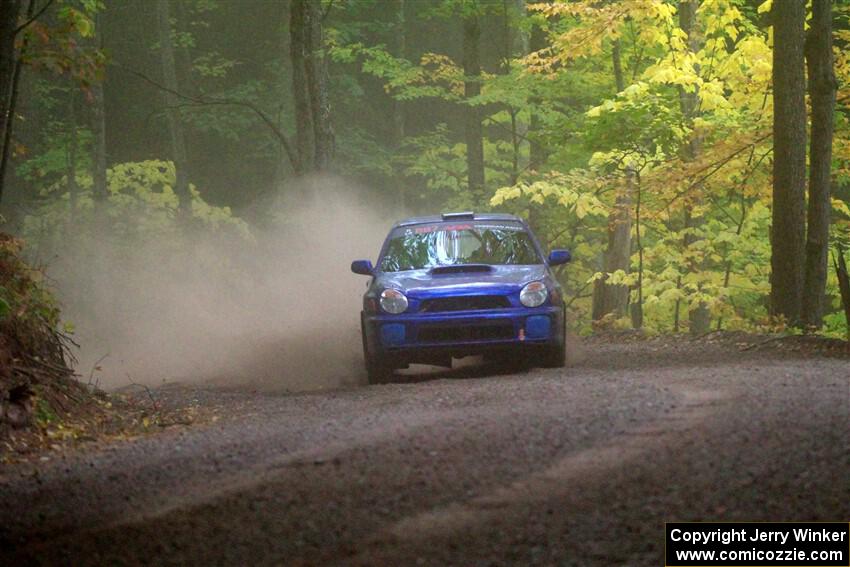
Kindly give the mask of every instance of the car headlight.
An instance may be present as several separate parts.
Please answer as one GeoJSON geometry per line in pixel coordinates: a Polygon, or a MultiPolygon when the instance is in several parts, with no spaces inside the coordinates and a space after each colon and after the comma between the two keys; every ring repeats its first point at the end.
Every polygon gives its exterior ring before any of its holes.
{"type": "Polygon", "coordinates": [[[380,296],[380,307],[386,312],[392,314],[399,314],[405,311],[408,306],[408,301],[405,295],[396,289],[388,288],[383,291],[380,296]]]}
{"type": "Polygon", "coordinates": [[[526,307],[537,307],[543,304],[546,300],[548,295],[548,291],[545,285],[542,282],[536,281],[528,284],[520,291],[520,303],[526,307]]]}

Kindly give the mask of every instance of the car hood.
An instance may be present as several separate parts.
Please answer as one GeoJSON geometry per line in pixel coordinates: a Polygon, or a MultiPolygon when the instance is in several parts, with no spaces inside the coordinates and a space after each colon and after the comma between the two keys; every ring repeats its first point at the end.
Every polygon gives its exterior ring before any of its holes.
{"type": "Polygon", "coordinates": [[[543,279],[546,275],[545,265],[511,265],[509,266],[491,266],[488,271],[483,271],[448,273],[433,273],[429,270],[415,270],[380,274],[377,278],[377,284],[382,287],[393,287],[401,290],[410,297],[425,297],[438,294],[442,295],[455,291],[462,293],[507,293],[519,289],[528,282],[543,279]]]}

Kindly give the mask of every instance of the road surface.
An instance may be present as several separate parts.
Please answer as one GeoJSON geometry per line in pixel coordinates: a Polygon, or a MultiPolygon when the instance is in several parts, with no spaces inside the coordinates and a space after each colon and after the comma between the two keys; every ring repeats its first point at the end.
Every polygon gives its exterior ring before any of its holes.
{"type": "Polygon", "coordinates": [[[168,403],[193,403],[220,409],[224,417],[214,423],[168,429],[163,433],[52,457],[46,462],[0,468],[0,565],[48,564],[53,565],[588,565],[663,566],[663,522],[676,520],[773,521],[806,520],[850,521],[850,360],[761,349],[742,352],[732,341],[608,343],[597,339],[585,345],[579,361],[566,369],[512,371],[485,367],[406,377],[398,383],[295,395],[172,386],[156,393],[168,403]]]}

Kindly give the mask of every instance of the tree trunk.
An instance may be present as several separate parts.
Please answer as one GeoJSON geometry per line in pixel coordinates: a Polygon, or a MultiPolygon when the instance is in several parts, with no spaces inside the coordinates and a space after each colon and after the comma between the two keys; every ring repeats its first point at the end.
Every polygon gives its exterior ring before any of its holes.
{"type": "MultiPolygon", "coordinates": [[[[394,53],[395,57],[405,59],[407,55],[407,48],[406,15],[405,10],[406,4],[405,0],[396,0],[396,19],[393,34],[395,40],[394,53]]],[[[392,106],[393,145],[396,152],[399,152],[404,142],[406,123],[405,107],[404,102],[393,98],[391,102],[392,106]]],[[[407,200],[406,185],[403,181],[403,175],[398,175],[397,192],[398,190],[399,207],[400,211],[406,211],[408,205],[407,200]]]]}
{"type": "MultiPolygon", "coordinates": [[[[674,312],[673,333],[678,333],[680,330],[680,313],[681,299],[677,296],[674,307],[674,312]]],[[[681,290],[682,286],[682,279],[681,275],[677,277],[676,286],[676,291],[681,290]]]]}
{"type": "MultiPolygon", "coordinates": [[[[688,315],[689,321],[689,330],[692,335],[701,335],[706,333],[710,330],[711,317],[709,308],[705,302],[699,301],[696,306],[689,305],[688,315]]],[[[685,251],[689,251],[695,243],[702,239],[699,235],[694,234],[692,231],[699,230],[703,223],[703,218],[693,216],[693,206],[690,204],[685,206],[685,210],[684,225],[686,230],[683,241],[685,251]]],[[[697,261],[691,255],[700,253],[691,250],[686,263],[686,267],[689,273],[699,273],[702,269],[702,265],[704,261],[697,261]]],[[[701,284],[698,284],[697,292],[701,292],[701,284]]]]}
{"type": "MultiPolygon", "coordinates": [[[[16,55],[14,45],[18,20],[22,6],[22,0],[0,0],[0,200],[2,200],[6,169],[10,147],[18,79],[20,75],[20,64],[19,59],[16,55]]],[[[33,7],[32,2],[28,11],[32,11],[33,7]]]]}
{"type": "MultiPolygon", "coordinates": [[[[739,238],[742,233],[747,216],[747,202],[744,185],[745,181],[738,184],[741,214],[735,233],[739,238]]],[[[727,247],[723,284],[723,289],[728,290],[730,283],[733,261],[729,258],[730,252],[727,247]]],[[[723,316],[719,315],[715,329],[719,332],[723,327],[723,316]]],[[[755,147],[753,147],[747,162],[747,168],[751,165],[755,150],[755,147]]]]}
{"type": "MultiPolygon", "coordinates": [[[[104,93],[105,69],[104,75],[100,80],[96,80],[91,86],[92,121],[91,125],[93,136],[92,174],[93,180],[93,199],[98,205],[106,201],[108,197],[107,175],[106,136],[106,127],[104,93]]],[[[95,42],[98,49],[103,49],[103,14],[98,14],[95,27],[95,42]]]]}
{"type": "Polygon", "coordinates": [[[828,263],[829,231],[831,208],[830,198],[832,143],[834,127],[834,110],[837,86],[834,70],[832,42],[832,0],[813,0],[811,21],[805,48],[809,82],[808,87],[812,108],[810,139],[810,153],[805,270],[802,304],[802,320],[806,327],[818,329],[822,327],[828,263]]]}
{"type": "MultiPolygon", "coordinates": [[[[396,41],[394,52],[395,57],[400,58],[406,58],[407,45],[406,44],[406,27],[405,0],[396,0],[396,20],[393,35],[396,41]]],[[[392,105],[393,123],[393,135],[395,147],[399,147],[403,142],[405,134],[405,115],[403,102],[398,100],[393,99],[392,105]]]]}
{"type": "Polygon", "coordinates": [[[79,188],[77,184],[77,164],[78,144],[76,110],[76,94],[75,86],[72,81],[69,87],[68,96],[68,142],[66,158],[66,167],[67,187],[69,198],[69,211],[68,220],[69,236],[76,219],[78,204],[79,188]]]}
{"type": "MultiPolygon", "coordinates": [[[[512,133],[515,140],[514,148],[516,165],[515,166],[517,180],[512,183],[515,184],[522,172],[529,168],[530,155],[522,153],[521,148],[528,140],[529,123],[522,119],[521,108],[514,108],[512,115],[512,133]]],[[[529,34],[521,25],[513,25],[513,54],[518,54],[523,57],[528,55],[530,47],[529,34]]],[[[523,22],[527,17],[527,9],[526,0],[513,0],[515,12],[518,16],[518,22],[523,22]]]]}
{"type": "Polygon", "coordinates": [[[639,173],[635,173],[636,189],[635,224],[635,235],[638,254],[638,280],[636,286],[637,296],[637,300],[631,303],[630,308],[633,329],[641,329],[643,324],[643,291],[642,286],[643,282],[644,252],[641,234],[641,214],[642,192],[639,173]]]}
{"type": "Polygon", "coordinates": [[[844,311],[847,328],[847,339],[850,343],[850,275],[844,255],[844,250],[841,244],[836,244],[836,249],[835,253],[834,266],[839,285],[839,291],[844,311]]]}
{"type": "MultiPolygon", "coordinates": [[[[281,88],[274,118],[276,129],[282,132],[286,129],[283,113],[285,107],[284,100],[291,92],[291,83],[287,86],[285,79],[289,79],[291,75],[291,58],[289,53],[290,39],[290,22],[291,2],[282,2],[277,6],[280,10],[280,22],[282,32],[278,38],[278,52],[277,57],[280,67],[280,80],[281,88]]],[[[289,175],[290,171],[295,169],[295,165],[288,157],[284,144],[280,143],[277,149],[277,157],[272,187],[281,188],[289,175]]]]}
{"type": "MultiPolygon", "coordinates": [[[[634,174],[630,169],[626,174],[626,184],[618,189],[615,199],[615,204],[608,217],[608,243],[603,258],[603,270],[606,274],[621,270],[629,274],[631,261],[631,221],[632,195],[634,188],[634,174]]],[[[592,305],[592,319],[597,322],[610,313],[619,318],[626,315],[629,301],[629,287],[625,285],[610,285],[606,283],[607,275],[595,281],[592,305]]],[[[616,88],[618,93],[625,89],[619,40],[615,40],[612,51],[612,65],[616,88]]]]}
{"type": "Polygon", "coordinates": [[[805,246],[806,121],[804,61],[804,25],[806,13],[805,0],[784,0],[773,4],[774,36],[773,75],[774,125],[773,202],[771,236],[771,280],[770,311],[773,316],[784,317],[789,324],[796,326],[800,324],[805,246]]]}
{"type": "Polygon", "coordinates": [[[615,82],[615,85],[617,93],[622,92],[625,88],[624,74],[623,74],[621,54],[621,46],[619,38],[613,41],[612,52],[612,65],[615,82]]]}
{"type": "MultiPolygon", "coordinates": [[[[542,141],[542,123],[540,116],[535,107],[540,105],[541,101],[537,97],[533,97],[529,100],[531,108],[531,113],[529,127],[529,170],[539,171],[545,162],[547,157],[545,147],[542,141]]],[[[547,38],[544,29],[535,23],[532,27],[529,42],[529,52],[535,52],[547,48],[547,38]]]]}
{"type": "MultiPolygon", "coordinates": [[[[181,92],[193,96],[197,96],[199,91],[192,75],[192,58],[188,42],[182,42],[175,46],[175,60],[177,75],[180,79],[181,92]]],[[[173,4],[174,10],[171,14],[176,29],[180,29],[182,25],[186,27],[191,26],[191,21],[186,12],[186,1],[178,1],[173,4]]]]}
{"type": "MultiPolygon", "coordinates": [[[[516,44],[520,42],[515,38],[521,34],[515,33],[515,26],[511,26],[511,13],[515,7],[516,0],[503,0],[502,11],[503,50],[500,67],[501,74],[510,75],[511,68],[510,63],[514,53],[516,44]]],[[[509,184],[514,185],[518,182],[520,171],[521,150],[520,145],[520,123],[518,119],[519,109],[507,103],[505,107],[510,117],[511,124],[510,133],[510,138],[512,150],[509,184]]]]}
{"type": "Polygon", "coordinates": [[[0,0],[0,140],[5,139],[5,131],[7,123],[10,119],[9,108],[14,73],[17,59],[14,45],[19,16],[22,5],[22,0],[0,0]]]}
{"type": "MultiPolygon", "coordinates": [[[[603,261],[603,270],[606,274],[615,272],[619,270],[629,273],[631,261],[631,223],[632,195],[634,191],[634,175],[633,171],[627,171],[625,186],[619,189],[614,206],[608,218],[608,242],[603,261]]],[[[606,282],[607,276],[594,282],[594,291],[592,309],[592,319],[597,322],[607,315],[612,314],[618,318],[626,316],[629,300],[629,287],[625,285],[611,285],[606,282]]]]}
{"type": "MultiPolygon", "coordinates": [[[[694,260],[692,256],[696,253],[692,249],[693,245],[701,239],[696,233],[701,228],[704,218],[694,215],[695,199],[691,198],[686,201],[684,207],[684,220],[685,234],[683,240],[683,246],[687,258],[686,267],[687,271],[692,274],[698,274],[703,268],[703,262],[694,260]]],[[[697,10],[699,6],[699,0],[683,0],[678,3],[679,27],[687,36],[688,51],[697,52],[700,47],[699,33],[697,27],[697,10]]],[[[706,333],[710,326],[710,312],[705,302],[700,302],[695,306],[688,308],[689,328],[691,333],[697,335],[706,333]]],[[[697,117],[699,101],[698,90],[688,91],[680,86],[679,91],[680,108],[684,119],[688,126],[693,126],[693,121],[697,117]]],[[[692,161],[698,157],[702,149],[702,139],[694,134],[683,151],[683,158],[688,161],[692,161]]]]}
{"type": "MultiPolygon", "coordinates": [[[[468,105],[465,109],[465,137],[467,149],[467,160],[468,188],[474,198],[479,199],[483,198],[485,183],[483,140],[483,132],[480,105],[468,105]]],[[[480,28],[477,14],[470,14],[463,19],[463,63],[465,79],[464,86],[464,95],[467,100],[479,95],[481,90],[480,79],[481,74],[480,59],[480,28]]]]}
{"type": "Polygon", "coordinates": [[[313,161],[312,122],[305,67],[306,49],[306,0],[293,0],[290,5],[290,53],[292,68],[292,92],[294,104],[296,133],[296,158],[295,171],[296,175],[301,175],[310,169],[313,161]]]}
{"type": "Polygon", "coordinates": [[[171,141],[172,157],[175,169],[175,192],[178,198],[180,210],[185,214],[190,212],[191,204],[187,172],[187,155],[184,131],[179,112],[177,108],[179,87],[176,71],[175,58],[170,17],[170,0],[157,0],[157,16],[163,83],[167,90],[163,93],[166,107],[166,116],[171,141]]]}
{"type": "Polygon", "coordinates": [[[313,167],[318,171],[324,171],[329,168],[334,151],[334,138],[331,122],[331,116],[330,101],[328,91],[328,77],[324,49],[321,0],[307,0],[305,8],[305,44],[307,56],[305,60],[305,67],[308,91],[313,127],[314,151],[313,167]]]}

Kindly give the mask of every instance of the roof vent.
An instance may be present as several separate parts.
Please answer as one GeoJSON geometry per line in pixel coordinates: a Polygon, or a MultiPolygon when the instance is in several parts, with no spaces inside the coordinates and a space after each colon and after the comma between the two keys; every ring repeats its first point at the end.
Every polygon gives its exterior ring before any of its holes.
{"type": "Polygon", "coordinates": [[[443,220],[449,221],[454,220],[470,220],[474,219],[474,212],[456,212],[454,213],[444,213],[441,215],[443,220]]]}

